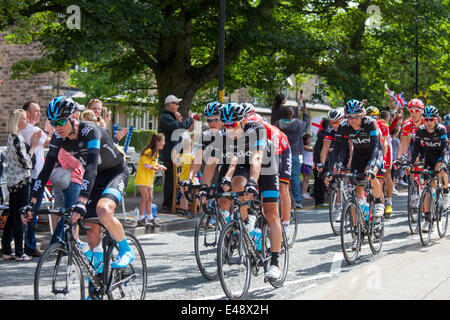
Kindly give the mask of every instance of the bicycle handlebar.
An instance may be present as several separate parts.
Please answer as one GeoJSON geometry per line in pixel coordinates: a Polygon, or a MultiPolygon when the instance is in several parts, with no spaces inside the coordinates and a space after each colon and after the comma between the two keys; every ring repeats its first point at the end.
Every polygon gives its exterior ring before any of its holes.
{"type": "MultiPolygon", "coordinates": [[[[72,209],[70,208],[61,208],[59,209],[43,209],[36,211],[36,213],[41,214],[52,214],[60,217],[65,218],[68,224],[73,227],[74,225],[75,224],[71,221],[72,209]]],[[[77,219],[77,223],[82,231],[86,232],[90,230],[90,227],[86,227],[83,221],[82,222],[83,218],[77,219]]]]}

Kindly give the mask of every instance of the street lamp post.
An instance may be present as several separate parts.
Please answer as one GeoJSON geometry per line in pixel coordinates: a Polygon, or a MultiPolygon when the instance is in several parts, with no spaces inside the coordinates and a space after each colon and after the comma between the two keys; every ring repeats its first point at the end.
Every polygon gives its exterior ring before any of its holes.
{"type": "Polygon", "coordinates": [[[219,86],[219,102],[222,103],[224,102],[224,56],[225,34],[225,0],[219,0],[220,2],[220,20],[219,43],[219,80],[218,78],[219,86]]]}

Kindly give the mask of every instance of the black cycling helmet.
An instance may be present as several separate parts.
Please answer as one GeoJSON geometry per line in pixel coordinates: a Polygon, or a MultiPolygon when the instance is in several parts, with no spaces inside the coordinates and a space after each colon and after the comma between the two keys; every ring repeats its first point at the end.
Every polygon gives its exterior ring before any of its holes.
{"type": "Polygon", "coordinates": [[[220,109],[222,105],[222,104],[216,101],[208,103],[204,110],[204,115],[207,117],[217,115],[221,114],[220,113],[220,109]]]}
{"type": "Polygon", "coordinates": [[[435,107],[431,105],[427,105],[424,110],[423,117],[428,118],[437,118],[439,115],[439,110],[435,107]]]}
{"type": "Polygon", "coordinates": [[[364,106],[362,102],[358,100],[354,99],[350,99],[346,104],[344,108],[346,114],[350,114],[362,112],[364,110],[364,106]]]}
{"type": "Polygon", "coordinates": [[[344,113],[343,113],[342,109],[338,108],[340,109],[334,109],[329,111],[328,114],[328,119],[331,121],[339,120],[343,118],[344,117],[344,113]]]}
{"type": "Polygon", "coordinates": [[[240,122],[244,119],[245,115],[244,108],[243,106],[237,103],[228,103],[224,105],[223,105],[220,112],[220,118],[223,123],[227,123],[240,122]]]}
{"type": "Polygon", "coordinates": [[[50,101],[49,105],[47,107],[47,115],[49,122],[53,122],[61,120],[65,120],[67,119],[78,110],[79,106],[72,98],[65,96],[59,96],[50,101]]]}

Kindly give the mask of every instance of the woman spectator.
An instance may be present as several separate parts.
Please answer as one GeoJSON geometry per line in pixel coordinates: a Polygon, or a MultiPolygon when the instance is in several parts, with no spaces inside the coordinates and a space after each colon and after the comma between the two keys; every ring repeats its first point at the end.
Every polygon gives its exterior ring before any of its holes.
{"type": "Polygon", "coordinates": [[[286,102],[286,98],[285,98],[284,94],[280,93],[278,94],[277,94],[275,98],[275,102],[272,108],[271,113],[271,124],[273,125],[282,118],[282,108],[283,106],[286,102]]]}
{"type": "Polygon", "coordinates": [[[3,259],[8,260],[15,258],[18,261],[28,261],[32,258],[25,254],[23,247],[24,226],[19,209],[27,205],[29,200],[31,180],[31,170],[33,167],[33,157],[39,142],[39,137],[36,133],[31,136],[30,145],[26,143],[20,132],[27,127],[27,116],[24,110],[16,109],[9,115],[7,129],[8,129],[7,152],[7,167],[5,171],[7,187],[9,192],[9,215],[4,230],[2,241],[3,259]],[[14,237],[15,245],[15,257],[12,252],[11,242],[14,237]]]}

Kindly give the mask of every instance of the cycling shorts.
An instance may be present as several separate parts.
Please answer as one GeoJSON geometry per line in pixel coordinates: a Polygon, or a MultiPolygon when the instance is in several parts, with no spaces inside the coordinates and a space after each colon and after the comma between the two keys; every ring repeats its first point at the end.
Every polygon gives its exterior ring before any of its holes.
{"type": "MultiPolygon", "coordinates": [[[[278,202],[279,196],[279,184],[278,175],[274,174],[275,175],[260,175],[259,179],[259,190],[261,194],[263,202],[278,202]]],[[[233,174],[233,178],[237,176],[241,176],[247,179],[248,182],[250,172],[250,165],[237,165],[233,174]]],[[[229,165],[225,164],[221,166],[219,173],[219,183],[225,175],[228,170],[229,165]]],[[[223,192],[223,188],[219,185],[218,192],[223,192]]]]}
{"type": "Polygon", "coordinates": [[[105,198],[111,199],[115,202],[116,206],[118,206],[122,198],[124,192],[128,183],[128,179],[129,171],[125,163],[123,164],[105,171],[98,173],[95,180],[94,185],[89,198],[87,208],[87,212],[86,217],[88,218],[97,217],[97,213],[96,211],[97,205],[100,199],[105,198]]]}
{"type": "Polygon", "coordinates": [[[426,168],[430,168],[434,170],[437,163],[440,162],[443,164],[447,164],[447,161],[445,157],[442,158],[440,154],[427,152],[429,153],[425,153],[424,162],[424,167],[426,168]]]}
{"type": "MultiPolygon", "coordinates": [[[[370,158],[371,155],[370,152],[354,152],[353,155],[351,163],[351,172],[363,173],[366,171],[366,167],[368,166],[371,159],[370,158]]],[[[379,150],[375,165],[379,170],[379,171],[382,169],[384,157],[384,154],[382,150],[379,150]]]]}
{"type": "Polygon", "coordinates": [[[287,148],[287,149],[283,151],[280,155],[279,176],[279,182],[281,183],[288,184],[290,183],[292,167],[292,156],[290,147],[287,148]]]}

